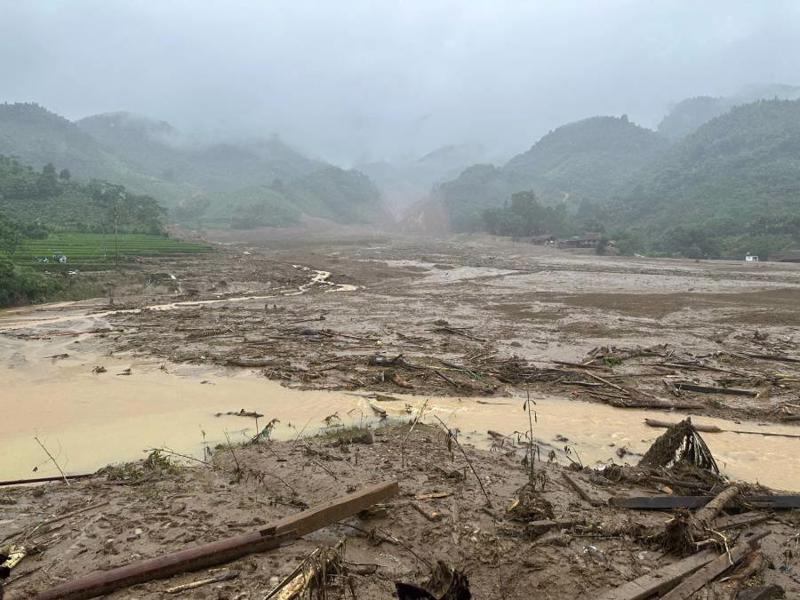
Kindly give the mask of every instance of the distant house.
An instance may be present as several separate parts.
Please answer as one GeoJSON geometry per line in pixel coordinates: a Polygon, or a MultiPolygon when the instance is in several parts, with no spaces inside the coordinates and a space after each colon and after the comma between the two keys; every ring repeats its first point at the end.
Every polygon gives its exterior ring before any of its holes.
{"type": "Polygon", "coordinates": [[[748,262],[759,262],[759,258],[757,255],[753,255],[747,254],[745,257],[745,261],[748,262]]]}
{"type": "Polygon", "coordinates": [[[529,237],[527,241],[532,244],[537,245],[550,245],[555,244],[556,240],[555,236],[548,234],[543,235],[537,235],[529,237]]]}
{"type": "Polygon", "coordinates": [[[779,262],[793,262],[800,263],[800,249],[792,249],[770,256],[771,260],[779,262]]]}
{"type": "Polygon", "coordinates": [[[602,238],[601,233],[586,233],[581,236],[575,236],[575,237],[563,240],[559,240],[558,245],[562,248],[595,248],[602,238]]]}

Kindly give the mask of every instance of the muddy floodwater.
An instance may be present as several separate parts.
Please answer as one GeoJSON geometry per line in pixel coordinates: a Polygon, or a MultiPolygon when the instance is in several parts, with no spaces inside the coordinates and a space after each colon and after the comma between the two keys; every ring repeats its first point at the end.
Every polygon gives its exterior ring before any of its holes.
{"type": "MultiPolygon", "coordinates": [[[[255,434],[255,419],[217,414],[243,410],[263,413],[259,426],[274,418],[281,420],[274,430],[275,439],[289,439],[320,430],[326,417],[336,414],[342,426],[372,422],[376,419],[366,393],[311,391],[286,388],[253,372],[160,363],[152,360],[99,354],[88,334],[68,337],[53,336],[45,340],[1,340],[0,395],[0,480],[58,475],[34,438],[38,437],[68,474],[91,472],[108,464],[142,458],[150,448],[165,448],[202,459],[204,443],[212,447],[225,441],[240,442],[255,434]],[[105,373],[93,373],[93,367],[103,365],[105,373]]],[[[623,447],[634,454],[643,452],[660,432],[644,425],[644,417],[678,420],[681,414],[616,408],[536,394],[535,437],[542,443],[543,456],[554,448],[563,461],[563,447],[568,443],[586,465],[617,459],[617,449],[623,447]]],[[[461,431],[462,438],[479,447],[490,447],[489,429],[508,434],[526,429],[527,420],[519,397],[468,398],[397,395],[399,401],[379,403],[392,418],[409,419],[426,403],[425,420],[435,422],[434,415],[461,431]]],[[[800,490],[800,439],[720,433],[705,436],[723,471],[733,478],[758,482],[780,489],[800,490]]],[[[699,417],[696,422],[732,429],[793,433],[795,428],[699,417]]]]}
{"type": "MultiPolygon", "coordinates": [[[[490,430],[511,436],[528,428],[520,395],[529,380],[537,414],[534,435],[546,455],[565,461],[565,446],[586,465],[609,461],[634,463],[661,431],[644,425],[645,417],[677,422],[684,412],[614,408],[609,402],[632,388],[634,396],[694,406],[694,422],[729,429],[798,435],[800,379],[800,268],[790,265],[682,262],[572,255],[503,241],[452,242],[393,241],[368,247],[346,243],[308,248],[229,247],[190,262],[144,263],[149,271],[174,273],[175,287],[153,288],[145,276],[131,278],[112,306],[107,298],[0,312],[0,480],[58,474],[35,438],[39,439],[68,473],[88,473],[111,463],[140,459],[153,447],[202,458],[205,446],[244,441],[256,434],[256,419],[225,414],[242,410],[260,412],[259,427],[278,418],[272,436],[279,440],[314,434],[328,421],[342,427],[376,422],[374,392],[398,399],[378,404],[394,420],[410,420],[425,404],[424,419],[435,424],[437,416],[477,447],[491,447],[490,430]],[[667,390],[684,379],[707,386],[743,388],[744,395],[689,395],[667,390]],[[373,357],[404,357],[400,363],[373,363],[373,357]],[[557,377],[524,379],[520,374],[546,375],[549,368],[557,377]],[[603,377],[590,380],[586,364],[603,377]],[[563,371],[565,365],[578,363],[579,370],[563,371]]],[[[786,490],[800,490],[800,439],[724,433],[704,435],[722,470],[730,477],[786,490]]]]}

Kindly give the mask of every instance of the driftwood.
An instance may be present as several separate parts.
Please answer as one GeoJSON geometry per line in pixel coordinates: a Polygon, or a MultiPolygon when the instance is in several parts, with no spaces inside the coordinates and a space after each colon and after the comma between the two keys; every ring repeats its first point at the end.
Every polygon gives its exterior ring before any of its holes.
{"type": "Polygon", "coordinates": [[[276,548],[282,544],[360,512],[397,494],[399,490],[397,482],[389,482],[366,487],[361,490],[318,505],[300,513],[283,518],[272,525],[256,531],[216,542],[194,547],[105,571],[97,571],[81,578],[57,586],[36,596],[36,600],[77,599],[91,598],[133,585],[186,572],[226,563],[243,556],[276,548]]]}
{"type": "Polygon", "coordinates": [[[747,512],[742,514],[720,517],[715,519],[710,528],[715,531],[723,531],[762,523],[773,517],[770,513],[747,512]]]}
{"type": "Polygon", "coordinates": [[[758,391],[733,388],[728,388],[713,386],[706,386],[694,384],[690,382],[672,382],[675,388],[682,391],[689,391],[698,393],[735,395],[753,397],[757,397],[758,391]]]}
{"type": "Polygon", "coordinates": [[[736,600],[776,600],[785,597],[785,593],[782,587],[776,584],[766,585],[755,588],[750,588],[741,592],[737,595],[736,600]]]}
{"type": "Polygon", "coordinates": [[[678,582],[698,569],[711,562],[718,556],[712,550],[707,550],[651,572],[597,597],[596,600],[643,600],[672,587],[678,582]]]}
{"type": "Polygon", "coordinates": [[[202,587],[206,585],[228,581],[235,579],[239,576],[239,572],[235,571],[231,571],[211,577],[176,586],[165,589],[165,593],[173,594],[202,587]]]}
{"type": "Polygon", "coordinates": [[[582,499],[588,503],[593,506],[600,506],[602,503],[598,500],[590,496],[566,471],[562,471],[562,477],[569,485],[582,499]]]}
{"type": "Polygon", "coordinates": [[[709,527],[711,523],[727,505],[735,499],[739,494],[741,490],[739,486],[734,484],[728,487],[721,492],[696,513],[694,517],[697,523],[705,528],[709,527]]]}
{"type": "MultiPolygon", "coordinates": [[[[0,481],[0,487],[2,487],[40,483],[59,481],[63,481],[62,476],[53,476],[49,477],[45,477],[13,480],[0,481]]],[[[77,480],[89,478],[95,476],[92,472],[91,474],[66,475],[67,479],[72,480],[77,480]]]]}
{"type": "MultiPolygon", "coordinates": [[[[648,510],[696,509],[704,506],[712,500],[714,496],[691,496],[660,495],[656,496],[630,497],[617,496],[609,498],[609,505],[621,508],[648,510]]],[[[778,495],[768,496],[764,495],[744,496],[740,497],[742,502],[755,508],[776,509],[793,509],[800,508],[800,494],[795,495],[778,495]]]]}
{"type": "Polygon", "coordinates": [[[759,540],[766,536],[770,532],[763,532],[735,545],[730,551],[719,556],[689,577],[668,593],[662,596],[662,600],[687,600],[707,584],[734,565],[738,563],[757,545],[759,540]]]}
{"type": "MultiPolygon", "coordinates": [[[[759,435],[767,437],[780,437],[796,439],[800,439],[800,434],[787,434],[783,433],[767,432],[744,430],[726,430],[714,425],[700,425],[692,423],[696,431],[706,433],[731,433],[749,435],[759,435]]],[[[649,418],[645,418],[645,423],[649,426],[655,428],[669,428],[676,424],[649,418]]]]}

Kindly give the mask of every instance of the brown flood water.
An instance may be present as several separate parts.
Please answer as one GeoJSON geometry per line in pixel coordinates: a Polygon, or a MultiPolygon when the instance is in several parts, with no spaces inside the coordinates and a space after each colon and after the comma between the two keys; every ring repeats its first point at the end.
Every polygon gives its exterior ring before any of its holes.
{"type": "MultiPolygon", "coordinates": [[[[214,417],[217,412],[255,410],[266,415],[261,424],[272,418],[281,419],[273,437],[289,440],[305,427],[306,434],[319,430],[325,417],[336,412],[344,425],[358,424],[375,418],[367,399],[348,393],[291,390],[251,373],[232,374],[200,368],[168,366],[168,373],[151,364],[99,356],[93,361],[81,357],[0,367],[0,457],[0,480],[58,474],[34,439],[38,435],[66,471],[73,473],[92,471],[111,463],[141,458],[147,448],[166,447],[201,458],[203,437],[212,445],[225,441],[225,432],[234,441],[241,441],[255,432],[255,420],[233,416],[214,417]],[[104,364],[109,372],[98,375],[90,373],[93,364],[104,364]],[[129,376],[115,375],[130,366],[134,373],[129,376]]],[[[535,397],[538,418],[534,437],[559,449],[565,444],[555,441],[557,435],[567,436],[586,464],[612,459],[617,447],[624,446],[635,452],[643,452],[660,432],[644,425],[644,417],[676,419],[680,416],[650,411],[628,410],[549,397],[535,397]]],[[[706,440],[725,473],[740,480],[757,481],[781,489],[800,490],[800,440],[724,433],[706,435],[706,440]]],[[[527,422],[520,398],[487,398],[482,405],[473,398],[429,398],[427,420],[436,415],[452,427],[458,427],[469,442],[481,447],[489,446],[488,428],[507,434],[525,429],[527,422]]],[[[406,402],[416,411],[427,398],[407,395],[402,402],[380,403],[393,416],[408,418],[406,402]]],[[[718,425],[723,428],[760,429],[757,423],[734,424],[720,419],[696,418],[697,422],[718,425]]],[[[770,425],[768,431],[797,432],[793,428],[770,425]]]]}
{"type": "MultiPolygon", "coordinates": [[[[286,439],[320,430],[324,418],[336,412],[345,426],[375,420],[367,398],[353,393],[291,390],[252,372],[180,365],[165,365],[132,356],[105,356],[94,336],[75,334],[104,325],[103,314],[89,316],[74,304],[0,314],[0,330],[35,327],[38,334],[55,334],[48,338],[23,340],[0,335],[0,480],[54,475],[58,473],[33,437],[37,435],[68,473],[90,472],[109,464],[142,458],[147,449],[161,447],[202,458],[204,441],[213,446],[226,440],[226,434],[235,443],[255,434],[254,419],[214,414],[244,409],[264,414],[261,425],[273,417],[281,420],[272,437],[286,439]],[[92,374],[95,365],[104,365],[107,373],[92,374]],[[130,367],[132,375],[117,375],[130,367]],[[66,353],[67,358],[51,358],[66,353]],[[72,335],[59,335],[67,329],[72,335]]],[[[560,450],[565,445],[555,437],[566,436],[585,464],[617,460],[616,449],[623,446],[636,453],[642,453],[661,432],[645,426],[644,417],[676,421],[683,415],[653,411],[631,410],[537,395],[535,438],[560,450]]],[[[735,479],[761,483],[779,489],[800,491],[800,439],[779,438],[723,433],[704,436],[724,472],[735,479]]],[[[528,428],[521,398],[454,398],[403,396],[401,402],[385,402],[380,405],[393,417],[409,419],[406,404],[414,414],[427,399],[426,421],[435,421],[434,416],[461,430],[463,439],[479,447],[489,447],[488,429],[508,434],[528,428]]],[[[700,417],[694,421],[730,429],[798,433],[798,428],[700,417]]]]}

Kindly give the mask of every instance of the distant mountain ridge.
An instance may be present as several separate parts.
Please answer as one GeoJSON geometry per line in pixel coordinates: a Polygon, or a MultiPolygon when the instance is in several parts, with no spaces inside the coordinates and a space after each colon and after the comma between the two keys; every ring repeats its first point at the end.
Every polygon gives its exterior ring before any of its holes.
{"type": "Polygon", "coordinates": [[[800,99],[800,86],[796,86],[784,84],[772,84],[768,85],[752,85],[744,87],[734,95],[727,97],[700,96],[683,100],[674,105],[661,121],[656,130],[663,135],[673,140],[678,140],[691,133],[710,120],[727,112],[735,107],[765,99],[778,99],[791,100],[800,99]]]}
{"type": "Polygon", "coordinates": [[[582,201],[605,201],[624,192],[637,172],[668,147],[668,141],[659,134],[631,123],[625,115],[621,117],[593,117],[562,126],[545,135],[528,150],[514,157],[501,167],[485,164],[474,165],[466,169],[456,179],[442,183],[432,192],[430,201],[416,208],[417,214],[411,214],[410,220],[424,221],[419,211],[448,215],[450,229],[464,231],[480,226],[483,213],[486,209],[502,206],[514,192],[533,190],[546,205],[567,202],[576,206],[582,201]]]}
{"type": "Polygon", "coordinates": [[[633,189],[619,202],[612,205],[608,220],[619,230],[635,230],[654,247],[680,251],[682,247],[698,245],[692,238],[707,238],[718,240],[715,247],[699,248],[699,254],[733,256],[749,252],[768,255],[782,248],[800,244],[800,100],[763,100],[737,107],[709,121],[671,147],[669,151],[640,174],[633,189]]]}
{"type": "Polygon", "coordinates": [[[123,184],[133,192],[151,195],[174,210],[174,216],[200,224],[205,213],[213,214],[218,225],[225,226],[236,211],[262,203],[260,224],[283,224],[294,222],[304,214],[342,220],[357,212],[361,219],[383,221],[388,218],[374,184],[365,175],[336,168],[324,162],[307,157],[276,137],[198,145],[166,122],[124,112],[108,113],[87,117],[74,123],[38,105],[32,104],[0,104],[0,154],[18,157],[22,163],[40,167],[50,163],[69,170],[75,177],[86,180],[97,178],[123,184]],[[297,190],[294,195],[276,195],[267,191],[268,186],[284,186],[297,190]],[[290,206],[279,206],[274,203],[296,203],[290,206]]]}

